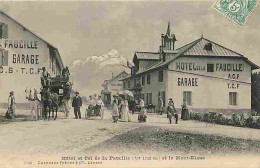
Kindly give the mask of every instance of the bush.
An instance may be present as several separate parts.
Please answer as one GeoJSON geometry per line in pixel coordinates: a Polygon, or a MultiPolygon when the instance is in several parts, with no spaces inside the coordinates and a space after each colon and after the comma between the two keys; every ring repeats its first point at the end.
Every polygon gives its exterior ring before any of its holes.
{"type": "Polygon", "coordinates": [[[256,122],[256,128],[260,128],[260,117],[259,117],[256,122]]]}
{"type": "Polygon", "coordinates": [[[253,126],[253,117],[251,116],[249,117],[245,120],[245,126],[248,127],[252,128],[253,126]]]}
{"type": "Polygon", "coordinates": [[[202,121],[207,122],[209,121],[209,114],[208,113],[204,113],[203,116],[203,117],[202,121]]]}
{"type": "Polygon", "coordinates": [[[240,120],[239,116],[237,116],[234,112],[231,117],[230,124],[230,125],[235,126],[240,126],[240,120]]]}
{"type": "Polygon", "coordinates": [[[246,119],[248,118],[246,113],[242,113],[240,117],[240,126],[244,126],[242,127],[246,126],[246,119]]]}
{"type": "Polygon", "coordinates": [[[196,112],[190,111],[189,116],[190,119],[195,120],[195,118],[196,112]]]}
{"type": "MultiPolygon", "coordinates": [[[[247,116],[249,115],[245,112],[244,112],[240,115],[233,113],[231,117],[230,116],[226,116],[221,113],[217,114],[216,112],[210,112],[202,113],[191,111],[190,111],[189,115],[190,119],[199,121],[208,122],[214,122],[218,124],[224,125],[239,126],[253,128],[260,128],[260,116],[247,116]]],[[[252,114],[254,114],[253,111],[252,114]]]]}

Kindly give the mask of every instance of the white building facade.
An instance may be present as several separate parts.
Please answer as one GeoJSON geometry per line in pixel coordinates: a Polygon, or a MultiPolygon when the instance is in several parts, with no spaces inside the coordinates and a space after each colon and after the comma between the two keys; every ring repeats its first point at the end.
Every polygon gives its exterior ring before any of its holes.
{"type": "Polygon", "coordinates": [[[40,78],[41,68],[45,67],[48,72],[53,76],[60,75],[61,71],[64,67],[60,56],[57,48],[52,45],[33,33],[25,27],[16,21],[6,14],[0,11],[0,79],[0,106],[6,106],[7,101],[10,91],[14,91],[17,105],[27,103],[24,92],[26,88],[35,88],[39,90],[41,85],[40,78]]]}
{"type": "Polygon", "coordinates": [[[128,73],[124,71],[122,72],[121,73],[114,77],[112,75],[112,79],[108,80],[105,80],[102,85],[104,89],[101,92],[102,98],[105,104],[108,105],[111,103],[113,95],[117,95],[118,92],[123,90],[123,82],[120,80],[128,76],[128,73]]]}
{"type": "MultiPolygon", "coordinates": [[[[251,111],[251,71],[259,68],[259,67],[240,54],[222,46],[214,42],[202,37],[178,49],[174,50],[174,42],[176,39],[174,35],[170,35],[169,26],[168,27],[166,35],[162,35],[162,45],[159,53],[150,53],[146,52],[146,59],[149,60],[149,57],[159,56],[156,62],[145,68],[136,67],[137,72],[130,77],[123,79],[125,89],[131,90],[137,95],[144,98],[147,105],[150,104],[157,105],[159,94],[163,99],[166,108],[169,97],[173,99],[176,108],[180,110],[183,100],[187,102],[189,109],[200,112],[209,111],[221,112],[229,115],[234,112],[241,113],[251,111]],[[168,38],[173,39],[166,42],[165,38],[168,38]]],[[[142,52],[136,52],[134,58],[135,65],[138,66],[136,59],[142,52]]],[[[144,59],[145,55],[141,58],[144,59]]]]}

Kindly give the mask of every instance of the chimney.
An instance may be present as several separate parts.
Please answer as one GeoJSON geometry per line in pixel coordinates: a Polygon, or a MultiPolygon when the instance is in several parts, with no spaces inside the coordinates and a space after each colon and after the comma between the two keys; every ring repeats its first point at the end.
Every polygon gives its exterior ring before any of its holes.
{"type": "Polygon", "coordinates": [[[166,35],[162,34],[161,35],[161,43],[162,41],[161,46],[164,47],[165,45],[164,36],[166,35]]]}

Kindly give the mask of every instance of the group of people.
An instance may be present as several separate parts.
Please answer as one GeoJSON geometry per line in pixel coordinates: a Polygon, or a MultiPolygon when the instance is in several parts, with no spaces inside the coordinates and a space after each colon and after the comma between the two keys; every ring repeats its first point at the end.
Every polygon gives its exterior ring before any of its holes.
{"type": "Polygon", "coordinates": [[[123,122],[131,122],[131,118],[129,110],[129,106],[128,101],[124,95],[122,95],[119,97],[115,95],[113,97],[114,99],[112,103],[112,118],[114,123],[117,123],[119,118],[123,122]]]}
{"type": "MultiPolygon", "coordinates": [[[[170,98],[168,103],[167,112],[167,117],[169,120],[170,125],[172,122],[172,117],[175,117],[175,123],[178,124],[178,114],[176,109],[175,108],[174,103],[172,98],[170,98]]],[[[181,112],[181,119],[184,120],[188,120],[189,118],[189,113],[186,101],[184,99],[183,102],[181,112]]]]}
{"type": "MultiPolygon", "coordinates": [[[[88,106],[86,110],[85,117],[86,119],[90,119],[90,117],[94,115],[95,116],[100,116],[102,120],[104,115],[104,109],[103,111],[104,104],[101,98],[101,96],[97,96],[95,93],[92,97],[92,95],[89,96],[89,99],[87,103],[88,106]]],[[[78,91],[74,94],[76,94],[72,101],[72,106],[74,109],[75,119],[81,119],[81,114],[80,109],[82,105],[82,100],[80,96],[78,91]]]]}
{"type": "Polygon", "coordinates": [[[87,104],[88,106],[88,108],[86,110],[86,119],[88,119],[92,116],[90,115],[96,116],[100,116],[102,120],[104,116],[104,109],[103,111],[104,105],[104,104],[102,100],[100,94],[98,97],[95,93],[92,97],[92,95],[89,96],[89,100],[87,104]]]}

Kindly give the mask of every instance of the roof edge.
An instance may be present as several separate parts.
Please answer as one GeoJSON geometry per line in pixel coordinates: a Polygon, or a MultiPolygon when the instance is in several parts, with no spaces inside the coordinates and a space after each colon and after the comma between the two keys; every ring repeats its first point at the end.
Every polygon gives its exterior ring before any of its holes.
{"type": "Polygon", "coordinates": [[[1,10],[0,9],[0,13],[4,14],[6,16],[15,22],[28,31],[38,38],[46,43],[56,49],[57,49],[55,46],[50,43],[39,36],[26,27],[22,24],[16,20],[14,19],[10,16],[1,10]]]}

